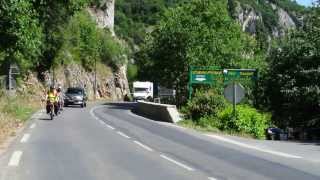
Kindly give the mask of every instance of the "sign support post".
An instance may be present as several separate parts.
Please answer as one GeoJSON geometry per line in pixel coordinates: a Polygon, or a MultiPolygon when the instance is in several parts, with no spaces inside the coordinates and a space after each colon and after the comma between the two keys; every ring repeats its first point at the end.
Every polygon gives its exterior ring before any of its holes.
{"type": "Polygon", "coordinates": [[[235,81],[233,81],[233,111],[235,121],[236,119],[236,101],[237,93],[237,89],[235,81]]]}

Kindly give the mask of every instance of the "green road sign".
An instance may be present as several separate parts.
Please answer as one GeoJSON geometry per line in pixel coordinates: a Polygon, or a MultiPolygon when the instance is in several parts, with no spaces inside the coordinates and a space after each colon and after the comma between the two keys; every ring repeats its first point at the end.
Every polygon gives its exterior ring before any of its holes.
{"type": "Polygon", "coordinates": [[[191,98],[192,92],[192,85],[197,84],[213,85],[222,84],[226,85],[227,84],[231,82],[236,82],[253,81],[257,80],[258,76],[257,77],[258,71],[255,69],[223,69],[219,67],[209,66],[190,66],[189,75],[189,98],[191,98]]]}

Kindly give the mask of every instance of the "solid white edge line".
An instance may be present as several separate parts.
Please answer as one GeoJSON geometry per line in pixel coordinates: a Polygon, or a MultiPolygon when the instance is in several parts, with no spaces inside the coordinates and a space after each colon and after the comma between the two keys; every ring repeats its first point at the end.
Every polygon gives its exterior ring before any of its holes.
{"type": "Polygon", "coordinates": [[[138,141],[134,141],[134,143],[135,143],[148,151],[152,152],[153,150],[153,149],[145,145],[138,141]]]}
{"type": "Polygon", "coordinates": [[[8,164],[8,166],[18,166],[22,155],[24,153],[21,151],[15,151],[12,155],[8,164]]]}
{"type": "Polygon", "coordinates": [[[24,134],[20,141],[22,143],[26,143],[30,137],[30,134],[24,134]]]}
{"type": "Polygon", "coordinates": [[[36,126],[36,124],[34,123],[29,127],[32,129],[34,129],[36,126]]]}
{"type": "Polygon", "coordinates": [[[194,169],[186,165],[172,159],[162,154],[159,156],[179,166],[189,171],[194,171],[194,169]]]}
{"type": "Polygon", "coordinates": [[[240,146],[246,148],[256,150],[262,152],[268,153],[271,154],[288,158],[291,158],[300,159],[304,157],[289,154],[281,152],[265,149],[260,148],[252,145],[250,145],[243,143],[235,141],[230,139],[215,135],[212,135],[206,134],[206,136],[214,138],[218,140],[226,142],[240,146]]]}
{"type": "Polygon", "coordinates": [[[109,129],[114,130],[115,130],[115,128],[107,124],[105,124],[109,129]]]}
{"type": "Polygon", "coordinates": [[[128,139],[132,138],[123,133],[119,131],[117,133],[122,136],[128,139]]]}
{"type": "Polygon", "coordinates": [[[217,179],[212,177],[208,177],[209,180],[217,180],[217,179]]]}
{"type": "Polygon", "coordinates": [[[98,120],[100,119],[96,116],[95,115],[93,112],[94,110],[100,108],[99,106],[97,107],[95,107],[90,110],[90,112],[91,116],[97,120],[98,120]]]}

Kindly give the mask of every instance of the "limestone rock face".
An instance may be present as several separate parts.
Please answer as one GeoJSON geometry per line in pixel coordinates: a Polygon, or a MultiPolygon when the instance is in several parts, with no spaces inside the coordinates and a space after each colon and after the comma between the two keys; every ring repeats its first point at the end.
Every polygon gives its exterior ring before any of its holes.
{"type": "Polygon", "coordinates": [[[91,15],[96,20],[97,24],[100,28],[107,28],[111,31],[113,35],[115,35],[114,30],[114,23],[115,5],[115,0],[101,0],[100,4],[101,5],[88,8],[88,11],[91,15]]]}
{"type": "MultiPolygon", "coordinates": [[[[48,89],[54,82],[55,86],[61,86],[65,90],[69,87],[80,87],[85,88],[87,94],[90,100],[94,99],[94,88],[95,76],[94,72],[87,72],[81,65],[75,64],[70,64],[62,67],[56,68],[53,77],[53,72],[45,72],[39,75],[32,73],[25,77],[24,81],[19,91],[33,95],[38,97],[42,97],[48,89]],[[37,76],[40,76],[43,81],[41,83],[37,76]]],[[[97,87],[96,98],[101,98],[108,99],[112,101],[122,101],[125,95],[130,93],[129,87],[126,75],[126,65],[124,65],[114,72],[108,66],[102,67],[106,72],[97,72],[97,87]]]]}
{"type": "MultiPolygon", "coordinates": [[[[260,12],[249,5],[245,4],[241,4],[239,1],[233,0],[229,0],[236,4],[233,10],[231,15],[238,21],[241,26],[243,31],[247,32],[252,35],[256,35],[258,29],[264,24],[265,20],[260,12]]],[[[278,37],[286,35],[285,34],[288,30],[297,28],[297,26],[292,16],[288,12],[274,4],[266,0],[266,1],[274,11],[276,17],[278,18],[277,23],[272,25],[272,31],[269,35],[276,38],[278,37]]]]}

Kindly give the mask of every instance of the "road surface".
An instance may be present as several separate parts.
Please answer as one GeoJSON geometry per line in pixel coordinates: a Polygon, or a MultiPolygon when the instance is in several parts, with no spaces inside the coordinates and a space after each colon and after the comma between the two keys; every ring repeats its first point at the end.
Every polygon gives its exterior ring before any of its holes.
{"type": "Polygon", "coordinates": [[[58,117],[51,122],[46,115],[42,113],[37,114],[34,120],[30,121],[5,153],[0,156],[0,180],[144,180],[216,180],[234,179],[245,180],[267,180],[271,179],[296,180],[320,180],[320,161],[313,161],[307,158],[297,155],[257,148],[218,136],[209,136],[190,130],[183,129],[170,124],[157,122],[135,115],[130,111],[135,105],[128,103],[117,103],[113,104],[91,106],[85,109],[77,108],[68,108],[58,117]]]}

